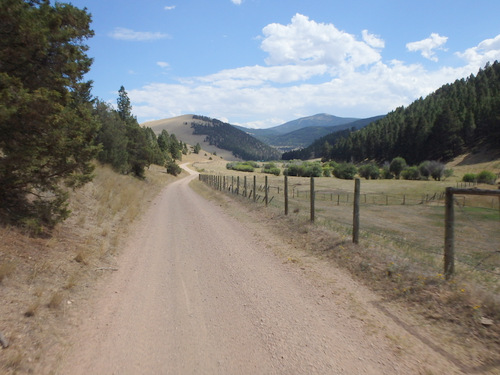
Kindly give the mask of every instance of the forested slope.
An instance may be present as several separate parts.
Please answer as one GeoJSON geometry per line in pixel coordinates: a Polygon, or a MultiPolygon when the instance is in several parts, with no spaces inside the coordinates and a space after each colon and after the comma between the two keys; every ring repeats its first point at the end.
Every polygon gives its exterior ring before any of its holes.
{"type": "Polygon", "coordinates": [[[353,129],[332,133],[317,140],[309,147],[283,154],[283,159],[305,159],[313,157],[343,161],[362,161],[368,159],[383,162],[401,155],[409,164],[416,164],[425,160],[439,160],[446,161],[465,152],[469,152],[481,147],[500,148],[500,64],[495,62],[482,68],[476,76],[472,75],[465,79],[456,80],[454,83],[445,85],[425,98],[420,98],[406,108],[402,107],[398,108],[384,117],[357,131],[353,129]]]}
{"type": "Polygon", "coordinates": [[[231,125],[216,119],[212,119],[204,116],[197,116],[195,115],[192,122],[193,134],[201,134],[206,135],[206,140],[211,144],[223,149],[229,150],[238,158],[249,160],[274,160],[279,159],[281,155],[279,151],[271,147],[231,125]]]}
{"type": "Polygon", "coordinates": [[[482,68],[476,76],[472,75],[465,79],[458,80],[451,84],[445,85],[424,99],[420,98],[406,108],[400,107],[382,119],[362,129],[337,140],[327,155],[320,155],[329,159],[361,161],[367,159],[382,161],[391,159],[398,156],[405,158],[411,165],[426,160],[441,160],[446,161],[466,151],[472,151],[477,147],[489,146],[496,149],[500,148],[500,64],[495,62],[482,68]]]}

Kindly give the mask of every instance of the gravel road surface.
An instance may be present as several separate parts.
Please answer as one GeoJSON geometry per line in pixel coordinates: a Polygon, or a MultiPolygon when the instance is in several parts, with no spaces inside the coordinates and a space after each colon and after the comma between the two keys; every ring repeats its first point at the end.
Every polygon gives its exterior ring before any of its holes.
{"type": "Polygon", "coordinates": [[[345,272],[314,261],[300,266],[277,255],[276,246],[288,246],[284,243],[269,243],[269,224],[244,225],[223,211],[219,205],[196,194],[187,184],[198,175],[193,174],[170,185],[152,202],[151,207],[132,232],[119,259],[118,271],[112,272],[100,285],[95,296],[83,310],[73,342],[57,370],[58,374],[395,374],[460,373],[452,364],[406,331],[375,307],[376,297],[349,277],[345,272]]]}

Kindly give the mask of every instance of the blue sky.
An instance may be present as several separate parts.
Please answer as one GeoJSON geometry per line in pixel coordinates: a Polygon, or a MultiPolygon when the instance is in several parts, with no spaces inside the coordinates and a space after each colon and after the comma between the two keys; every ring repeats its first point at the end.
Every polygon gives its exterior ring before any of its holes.
{"type": "Polygon", "coordinates": [[[72,4],[80,8],[86,7],[92,15],[95,36],[86,43],[91,47],[87,54],[95,59],[87,78],[94,81],[93,95],[115,104],[119,88],[123,85],[129,94],[135,115],[140,122],[189,114],[198,114],[249,127],[263,128],[278,125],[297,118],[322,113],[345,117],[363,118],[383,114],[427,95],[444,84],[475,73],[489,61],[500,60],[500,1],[496,0],[348,0],[72,0],[72,4]]]}

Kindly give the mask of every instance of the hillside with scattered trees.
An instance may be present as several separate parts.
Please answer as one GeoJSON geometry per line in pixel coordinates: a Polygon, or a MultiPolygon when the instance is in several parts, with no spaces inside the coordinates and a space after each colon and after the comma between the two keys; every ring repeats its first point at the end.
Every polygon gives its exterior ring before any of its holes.
{"type": "Polygon", "coordinates": [[[332,140],[323,139],[320,152],[314,156],[334,160],[359,162],[365,160],[387,161],[399,156],[404,158],[408,163],[417,164],[425,160],[435,160],[446,161],[465,152],[470,152],[483,147],[500,149],[500,64],[495,62],[482,68],[476,76],[472,75],[465,79],[458,80],[451,84],[445,85],[424,99],[420,98],[406,108],[400,107],[383,118],[358,131],[350,132],[339,137],[333,136],[332,140]]]}
{"type": "Polygon", "coordinates": [[[230,150],[235,157],[247,160],[275,160],[281,157],[280,152],[246,133],[227,123],[207,117],[194,115],[191,125],[193,129],[193,134],[206,135],[205,141],[219,148],[230,150]]]}

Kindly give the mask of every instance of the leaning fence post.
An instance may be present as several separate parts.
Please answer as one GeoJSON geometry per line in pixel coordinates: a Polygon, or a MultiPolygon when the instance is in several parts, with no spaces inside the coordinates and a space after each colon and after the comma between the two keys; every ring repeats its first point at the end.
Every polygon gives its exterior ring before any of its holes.
{"type": "Polygon", "coordinates": [[[356,177],[355,182],[354,200],[353,211],[353,243],[358,244],[359,242],[359,219],[360,197],[360,179],[356,177]]]}
{"type": "Polygon", "coordinates": [[[285,215],[288,215],[288,176],[284,176],[284,203],[285,215]]]}
{"type": "Polygon", "coordinates": [[[450,186],[446,188],[445,205],[445,233],[444,256],[444,273],[447,280],[453,275],[454,271],[454,207],[453,190],[450,186]]]}
{"type": "Polygon", "coordinates": [[[314,181],[314,177],[311,176],[310,179],[310,221],[313,222],[315,221],[315,196],[314,181]]]}

